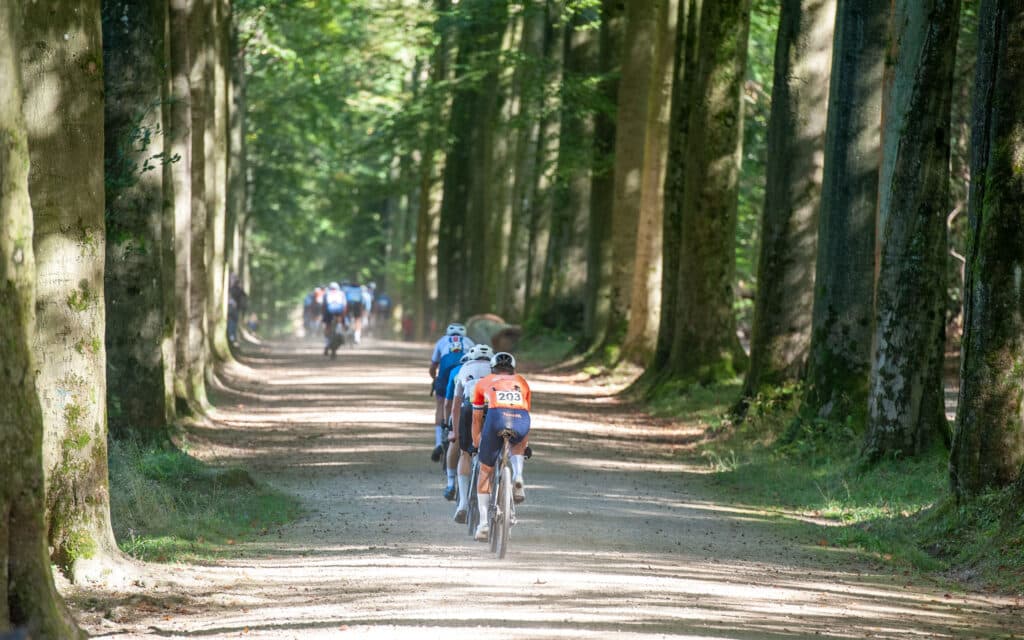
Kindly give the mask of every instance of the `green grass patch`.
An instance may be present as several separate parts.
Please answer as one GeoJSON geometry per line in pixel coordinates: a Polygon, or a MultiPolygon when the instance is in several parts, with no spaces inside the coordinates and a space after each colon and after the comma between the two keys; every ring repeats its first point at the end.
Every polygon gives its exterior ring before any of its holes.
{"type": "Polygon", "coordinates": [[[564,361],[573,353],[577,345],[576,336],[556,330],[540,330],[533,332],[529,332],[520,339],[515,355],[521,361],[528,362],[533,366],[542,368],[555,365],[564,361]]]}
{"type": "Polygon", "coordinates": [[[238,554],[237,544],[253,540],[298,517],[302,511],[296,499],[257,482],[243,468],[221,468],[207,464],[179,450],[145,447],[133,442],[115,442],[111,443],[109,458],[112,520],[118,544],[128,554],[147,561],[167,562],[190,558],[212,558],[238,554]]]}
{"type": "Polygon", "coordinates": [[[948,452],[938,448],[914,459],[891,459],[866,467],[859,456],[863,430],[856,425],[818,422],[809,424],[797,422],[800,392],[798,388],[775,389],[752,402],[744,419],[734,419],[729,414],[739,394],[739,385],[731,383],[717,387],[680,390],[672,398],[656,395],[650,406],[655,414],[672,414],[708,425],[708,438],[697,450],[713,470],[712,485],[741,504],[822,521],[814,535],[831,546],[859,549],[903,567],[946,574],[956,579],[1016,592],[1024,592],[1024,488],[1011,488],[979,497],[968,504],[956,505],[948,485],[948,452]]]}

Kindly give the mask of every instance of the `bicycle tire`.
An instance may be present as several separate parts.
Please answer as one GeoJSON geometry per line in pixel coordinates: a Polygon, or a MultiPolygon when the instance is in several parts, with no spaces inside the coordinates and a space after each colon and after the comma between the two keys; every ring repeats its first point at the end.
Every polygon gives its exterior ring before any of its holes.
{"type": "Polygon", "coordinates": [[[489,546],[491,553],[496,552],[497,548],[497,532],[500,525],[500,516],[498,510],[498,503],[497,499],[499,487],[495,478],[492,482],[492,489],[490,502],[489,519],[489,546]]]}
{"type": "Polygon", "coordinates": [[[498,494],[498,504],[501,511],[500,519],[496,533],[497,540],[496,547],[496,552],[499,559],[504,559],[507,553],[511,524],[512,494],[512,484],[511,471],[508,466],[502,466],[498,494]]]}
{"type": "Polygon", "coordinates": [[[479,470],[479,465],[475,456],[472,465],[467,503],[467,526],[469,535],[473,537],[480,520],[477,494],[477,486],[479,470]]]}

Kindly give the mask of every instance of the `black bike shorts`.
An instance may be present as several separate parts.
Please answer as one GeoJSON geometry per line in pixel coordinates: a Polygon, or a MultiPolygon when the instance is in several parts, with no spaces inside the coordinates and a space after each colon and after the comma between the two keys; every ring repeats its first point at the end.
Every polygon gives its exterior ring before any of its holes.
{"type": "Polygon", "coordinates": [[[472,444],[472,426],[473,416],[472,405],[463,401],[460,411],[460,420],[458,437],[459,447],[461,451],[469,451],[472,444]]]}

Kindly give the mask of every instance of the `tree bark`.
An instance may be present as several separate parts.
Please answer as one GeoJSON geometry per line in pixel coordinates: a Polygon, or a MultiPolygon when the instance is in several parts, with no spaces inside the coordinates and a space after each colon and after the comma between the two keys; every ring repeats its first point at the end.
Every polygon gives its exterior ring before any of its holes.
{"type": "Polygon", "coordinates": [[[870,382],[865,458],[873,462],[885,456],[913,456],[933,444],[949,442],[942,375],[944,365],[947,249],[946,219],[949,209],[950,123],[955,47],[950,46],[959,31],[960,0],[897,0],[893,16],[893,41],[896,48],[894,78],[888,103],[883,164],[880,181],[881,259],[877,295],[875,343],[877,347],[870,382]]]}
{"type": "Polygon", "coordinates": [[[49,537],[53,560],[76,581],[97,575],[118,553],[110,525],[107,456],[106,391],[103,274],[105,253],[103,163],[103,99],[100,3],[75,0],[27,5],[24,19],[22,65],[31,165],[29,184],[34,214],[34,244],[37,278],[37,333],[34,348],[39,375],[37,382],[45,426],[43,458],[46,472],[49,537]]]}
{"type": "Polygon", "coordinates": [[[167,5],[165,1],[132,2],[125,0],[106,0],[103,4],[104,58],[107,242],[105,273],[107,328],[106,332],[109,428],[116,437],[130,436],[153,442],[167,439],[167,418],[172,400],[165,385],[165,290],[173,291],[173,282],[164,282],[163,259],[164,167],[166,163],[163,97],[167,76],[164,57],[167,5]]]}
{"type": "Polygon", "coordinates": [[[174,280],[175,302],[175,360],[174,383],[176,406],[187,406],[189,398],[189,344],[191,309],[191,243],[192,191],[191,187],[192,159],[192,101],[190,75],[191,63],[189,19],[191,0],[170,0],[170,69],[172,80],[172,91],[170,105],[169,147],[173,163],[171,167],[173,186],[175,276],[174,280]]]}
{"type": "Polygon", "coordinates": [[[651,82],[656,80],[654,66],[659,30],[659,0],[634,0],[626,5],[626,30],[621,73],[618,90],[614,163],[614,191],[611,222],[612,236],[611,294],[607,329],[605,333],[604,347],[617,362],[629,319],[632,286],[637,244],[637,231],[641,208],[648,108],[651,82]]]}
{"type": "Polygon", "coordinates": [[[868,381],[871,366],[874,293],[876,225],[883,75],[891,0],[838,0],[830,88],[816,266],[811,342],[808,360],[808,390],[803,404],[806,415],[863,424],[867,409],[868,381]]]}
{"type": "Polygon", "coordinates": [[[225,0],[213,0],[210,10],[211,20],[209,38],[210,61],[212,86],[209,98],[211,104],[207,124],[207,149],[210,160],[207,169],[207,276],[208,280],[207,313],[210,365],[213,361],[222,362],[231,358],[227,337],[227,309],[228,287],[226,265],[226,254],[229,114],[230,108],[228,91],[231,61],[229,43],[229,3],[225,0]]]}
{"type": "Polygon", "coordinates": [[[29,197],[29,153],[21,81],[22,12],[19,3],[0,3],[0,326],[4,327],[5,340],[0,341],[0,466],[5,472],[0,488],[0,632],[14,627],[27,627],[36,638],[83,638],[55,588],[48,555],[42,451],[44,426],[36,382],[37,361],[31,346],[36,341],[36,268],[33,250],[33,214],[29,197]]]}
{"type": "Polygon", "coordinates": [[[664,200],[671,112],[679,0],[658,0],[658,21],[657,44],[649,91],[641,196],[632,284],[630,290],[629,322],[623,347],[624,357],[638,364],[647,364],[653,356],[661,312],[661,289],[663,260],[664,200]]]}
{"type": "Polygon", "coordinates": [[[681,235],[674,341],[670,357],[670,367],[674,374],[685,380],[708,383],[735,376],[745,366],[745,357],[736,334],[736,319],[733,311],[738,184],[741,157],[743,121],[742,90],[745,76],[750,18],[750,2],[744,1],[734,3],[706,2],[702,8],[694,89],[696,96],[705,96],[693,103],[686,139],[686,170],[680,219],[681,235]]]}
{"type": "Polygon", "coordinates": [[[211,46],[213,0],[192,0],[189,22],[191,113],[191,185],[191,223],[190,236],[191,246],[188,336],[188,351],[186,355],[188,401],[194,411],[204,412],[208,405],[205,384],[209,351],[207,340],[208,323],[207,304],[209,289],[207,255],[209,196],[211,169],[213,159],[211,133],[208,121],[213,118],[213,82],[214,52],[211,46]]]}
{"type": "Polygon", "coordinates": [[[1024,380],[1024,215],[1020,206],[1024,198],[1024,83],[1024,8],[1018,1],[982,0],[979,11],[979,45],[972,119],[970,212],[964,330],[958,415],[950,464],[951,482],[958,498],[963,499],[1019,481],[1024,467],[1024,406],[1020,400],[1024,380]]]}
{"type": "Polygon", "coordinates": [[[744,395],[753,398],[765,384],[770,386],[798,380],[804,372],[811,335],[818,214],[820,204],[832,44],[835,19],[835,0],[783,0],[776,46],[771,110],[767,136],[767,168],[765,199],[761,223],[761,239],[749,370],[745,380],[744,395]]]}
{"type": "Polygon", "coordinates": [[[661,308],[657,338],[652,360],[645,372],[645,383],[651,383],[667,374],[675,332],[678,299],[680,258],[682,231],[682,207],[686,173],[687,134],[690,124],[690,115],[698,98],[695,86],[702,0],[680,0],[676,42],[672,105],[669,129],[668,151],[664,191],[662,249],[661,308]]]}

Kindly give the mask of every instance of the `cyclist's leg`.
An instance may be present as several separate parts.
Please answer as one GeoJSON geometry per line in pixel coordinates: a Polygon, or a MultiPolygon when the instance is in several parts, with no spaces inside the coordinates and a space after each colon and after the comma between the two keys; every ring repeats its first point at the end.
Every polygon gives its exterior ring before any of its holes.
{"type": "Polygon", "coordinates": [[[435,444],[431,456],[432,461],[438,462],[443,452],[442,441],[442,437],[444,421],[444,401],[443,393],[439,395],[436,393],[437,387],[435,383],[435,397],[436,401],[435,418],[435,444]]]}
{"type": "Polygon", "coordinates": [[[525,483],[523,474],[525,461],[525,453],[528,443],[530,427],[530,415],[527,411],[514,410],[515,418],[510,418],[507,423],[511,427],[515,434],[512,440],[512,446],[510,458],[514,485],[514,498],[516,502],[523,502],[525,498],[525,483]]]}
{"type": "Polygon", "coordinates": [[[453,432],[449,429],[446,456],[446,478],[447,482],[445,492],[445,497],[450,500],[454,500],[456,493],[455,486],[457,466],[459,458],[459,449],[453,432]]]}
{"type": "Polygon", "coordinates": [[[469,507],[468,502],[470,476],[471,472],[471,456],[468,451],[472,443],[471,437],[472,407],[467,403],[462,403],[457,397],[455,402],[460,402],[459,428],[457,436],[459,453],[458,464],[456,471],[459,490],[459,501],[456,511],[455,519],[459,522],[459,513],[463,513],[463,518],[469,507]]]}
{"type": "Polygon", "coordinates": [[[478,528],[477,539],[485,539],[489,531],[489,522],[488,518],[490,505],[494,467],[498,460],[503,442],[499,434],[504,425],[500,411],[491,410],[487,412],[481,432],[478,455],[480,468],[477,488],[481,522],[478,528]]]}

